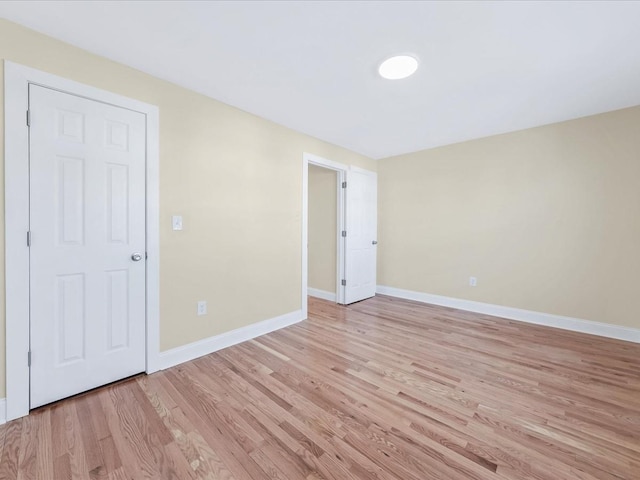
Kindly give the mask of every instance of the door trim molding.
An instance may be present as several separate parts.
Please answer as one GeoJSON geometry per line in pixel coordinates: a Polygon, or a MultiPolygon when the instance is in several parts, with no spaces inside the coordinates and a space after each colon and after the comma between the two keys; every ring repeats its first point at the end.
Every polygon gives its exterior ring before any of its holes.
{"type": "Polygon", "coordinates": [[[26,114],[28,107],[28,84],[35,84],[142,113],[146,116],[146,236],[148,257],[146,265],[146,373],[159,370],[159,126],[159,107],[4,60],[4,79],[5,187],[5,276],[6,324],[6,419],[11,420],[29,414],[29,368],[27,362],[27,353],[29,349],[29,253],[26,243],[26,233],[29,227],[29,134],[26,122],[26,114]]]}
{"type": "Polygon", "coordinates": [[[345,228],[345,200],[344,191],[340,186],[346,179],[346,172],[350,166],[304,152],[303,157],[302,194],[302,280],[301,307],[304,320],[308,317],[308,223],[308,201],[309,179],[309,164],[337,171],[337,214],[338,224],[336,241],[338,245],[336,263],[336,303],[344,303],[344,289],[341,285],[341,280],[344,276],[345,263],[344,258],[344,242],[340,234],[345,228]]]}
{"type": "Polygon", "coordinates": [[[4,398],[0,398],[0,425],[2,425],[6,423],[6,399],[4,398]]]}

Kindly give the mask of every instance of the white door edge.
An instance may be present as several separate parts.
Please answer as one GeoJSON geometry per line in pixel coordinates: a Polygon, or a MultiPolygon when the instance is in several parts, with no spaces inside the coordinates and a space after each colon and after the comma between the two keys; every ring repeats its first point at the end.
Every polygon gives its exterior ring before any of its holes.
{"type": "Polygon", "coordinates": [[[146,372],[150,373],[159,370],[159,114],[158,107],[4,60],[5,142],[5,263],[6,333],[6,417],[8,421],[29,414],[29,371],[27,354],[29,350],[29,253],[26,242],[29,214],[29,137],[26,123],[28,104],[28,85],[31,83],[146,114],[146,248],[148,256],[146,267],[146,372]]]}
{"type": "Polygon", "coordinates": [[[344,195],[341,185],[345,180],[346,172],[350,166],[341,163],[326,159],[316,155],[304,152],[303,156],[302,195],[302,283],[301,302],[303,317],[305,320],[308,316],[307,300],[308,296],[308,190],[309,186],[308,181],[309,164],[310,164],[333,170],[337,172],[337,183],[336,187],[337,197],[337,221],[338,221],[336,242],[338,246],[336,264],[336,303],[344,303],[344,289],[341,285],[341,280],[344,276],[344,243],[341,239],[341,231],[344,230],[344,195]]]}

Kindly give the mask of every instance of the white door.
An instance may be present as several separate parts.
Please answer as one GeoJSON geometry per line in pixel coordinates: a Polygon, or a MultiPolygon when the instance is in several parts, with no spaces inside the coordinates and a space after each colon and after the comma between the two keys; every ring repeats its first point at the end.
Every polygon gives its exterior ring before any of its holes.
{"type": "Polygon", "coordinates": [[[145,119],[143,114],[31,84],[29,90],[30,127],[30,333],[31,353],[30,404],[32,408],[141,372],[145,370],[145,119]]]}
{"type": "Polygon", "coordinates": [[[376,291],[377,211],[377,174],[362,170],[347,170],[346,175],[347,182],[346,195],[346,225],[345,252],[346,257],[345,278],[345,303],[349,304],[374,296],[376,291]]]}

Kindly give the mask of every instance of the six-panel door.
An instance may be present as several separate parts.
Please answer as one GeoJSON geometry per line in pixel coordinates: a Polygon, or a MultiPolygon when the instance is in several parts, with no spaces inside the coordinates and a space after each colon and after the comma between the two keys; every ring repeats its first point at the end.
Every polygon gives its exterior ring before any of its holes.
{"type": "Polygon", "coordinates": [[[39,86],[29,85],[30,130],[30,323],[32,362],[30,404],[32,408],[144,371],[145,361],[145,118],[143,114],[39,86]],[[132,259],[134,253],[141,253],[139,262],[132,259]]]}

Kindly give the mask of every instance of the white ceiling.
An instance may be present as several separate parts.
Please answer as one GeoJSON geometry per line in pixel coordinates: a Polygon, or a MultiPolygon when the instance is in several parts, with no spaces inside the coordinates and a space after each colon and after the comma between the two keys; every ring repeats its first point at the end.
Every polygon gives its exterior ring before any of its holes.
{"type": "Polygon", "coordinates": [[[640,104],[640,2],[420,2],[416,1],[238,2],[152,2],[47,1],[43,2],[0,2],[1,16],[90,51],[199,92],[291,128],[375,158],[384,157],[603,112],[640,104]],[[418,72],[407,80],[389,81],[377,77],[376,66],[389,55],[410,52],[422,61],[418,72]]]}

